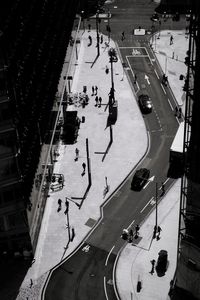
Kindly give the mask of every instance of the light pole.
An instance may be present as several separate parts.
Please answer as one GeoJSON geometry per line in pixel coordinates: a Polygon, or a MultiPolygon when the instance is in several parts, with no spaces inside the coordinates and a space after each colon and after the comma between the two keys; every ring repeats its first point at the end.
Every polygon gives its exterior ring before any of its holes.
{"type": "Polygon", "coordinates": [[[113,69],[113,62],[117,62],[118,58],[117,57],[116,50],[114,48],[110,48],[108,51],[108,54],[110,58],[111,70],[111,86],[110,97],[112,101],[113,104],[115,101],[114,88],[114,84],[113,69]]]}
{"type": "Polygon", "coordinates": [[[85,26],[84,15],[84,11],[81,11],[81,20],[83,24],[83,30],[85,33],[85,26]]]}
{"type": "Polygon", "coordinates": [[[110,24],[110,10],[108,10],[108,24],[107,28],[108,34],[108,44],[110,41],[110,31],[111,33],[110,24]]]}
{"type": "Polygon", "coordinates": [[[155,199],[155,226],[157,232],[158,217],[158,184],[156,180],[156,184],[155,199]]]}
{"type": "Polygon", "coordinates": [[[99,12],[97,9],[96,18],[96,27],[97,41],[97,58],[100,54],[100,50],[99,41],[99,12]]]}

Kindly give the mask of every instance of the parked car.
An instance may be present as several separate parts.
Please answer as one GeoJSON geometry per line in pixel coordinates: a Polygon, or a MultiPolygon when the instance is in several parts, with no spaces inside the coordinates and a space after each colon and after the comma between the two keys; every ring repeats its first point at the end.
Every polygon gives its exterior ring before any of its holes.
{"type": "Polygon", "coordinates": [[[150,170],[149,170],[145,168],[140,168],[142,169],[137,170],[134,175],[132,179],[131,185],[131,189],[137,191],[141,190],[145,185],[147,182],[150,175],[150,170]]]}
{"type": "Polygon", "coordinates": [[[156,269],[157,275],[160,277],[164,276],[167,269],[168,263],[168,252],[165,250],[160,250],[158,254],[158,258],[155,269],[156,269]]]}
{"type": "Polygon", "coordinates": [[[138,101],[140,108],[143,114],[144,113],[150,113],[152,110],[152,104],[151,100],[149,96],[145,94],[143,94],[138,97],[138,101]]]}

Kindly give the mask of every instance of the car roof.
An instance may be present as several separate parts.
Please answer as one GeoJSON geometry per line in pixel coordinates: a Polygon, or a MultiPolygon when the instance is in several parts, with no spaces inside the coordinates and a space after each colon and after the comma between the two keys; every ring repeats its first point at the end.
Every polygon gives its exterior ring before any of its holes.
{"type": "Polygon", "coordinates": [[[135,174],[139,175],[143,174],[147,172],[149,172],[149,170],[145,168],[140,168],[142,169],[138,169],[135,174]]]}

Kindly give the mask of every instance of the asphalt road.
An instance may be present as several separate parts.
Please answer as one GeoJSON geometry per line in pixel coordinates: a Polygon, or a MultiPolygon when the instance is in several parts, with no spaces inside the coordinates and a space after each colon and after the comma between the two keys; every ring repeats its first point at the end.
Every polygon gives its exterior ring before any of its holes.
{"type": "MultiPolygon", "coordinates": [[[[175,107],[174,100],[168,87],[164,87],[161,83],[162,74],[157,64],[154,56],[148,44],[148,36],[144,36],[140,38],[132,36],[131,39],[126,39],[118,42],[123,62],[125,62],[127,67],[125,72],[129,74],[130,79],[137,95],[144,92],[148,93],[152,100],[153,104],[153,109],[152,113],[148,115],[144,115],[144,119],[149,136],[150,146],[143,160],[140,162],[138,167],[145,167],[151,170],[151,176],[155,176],[154,180],[148,183],[144,189],[139,192],[135,192],[130,189],[132,175],[128,177],[111,199],[102,208],[103,212],[103,216],[98,225],[74,254],[52,273],[45,292],[45,299],[91,300],[116,299],[116,288],[113,281],[113,276],[116,258],[125,241],[120,238],[123,229],[136,224],[141,224],[150,211],[155,207],[155,181],[158,181],[158,197],[160,202],[160,190],[161,182],[166,182],[165,186],[166,190],[170,187],[172,180],[167,178],[169,154],[169,149],[175,134],[178,124],[174,116],[173,108],[175,107]],[[137,74],[137,80],[136,85],[134,82],[134,74],[137,74]]],[[[134,3],[141,3],[137,7],[137,15],[144,12],[143,7],[146,7],[146,13],[148,18],[153,5],[146,5],[148,1],[119,0],[115,2],[121,7],[118,13],[118,21],[131,28],[132,24],[124,22],[129,14],[133,19],[134,8],[134,3]]],[[[116,35],[120,36],[121,28],[115,19],[115,25],[116,35]]]]}

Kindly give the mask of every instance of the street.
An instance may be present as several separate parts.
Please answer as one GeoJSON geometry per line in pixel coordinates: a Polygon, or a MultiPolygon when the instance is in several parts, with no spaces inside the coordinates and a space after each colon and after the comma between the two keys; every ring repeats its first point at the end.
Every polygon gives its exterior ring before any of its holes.
{"type": "MultiPolygon", "coordinates": [[[[101,207],[102,211],[101,218],[96,225],[75,252],[70,256],[56,269],[52,272],[47,285],[44,297],[46,299],[81,299],[85,300],[94,299],[98,300],[107,299],[117,299],[117,288],[114,284],[113,280],[113,276],[118,255],[120,250],[126,242],[121,238],[122,228],[135,228],[135,224],[141,224],[145,218],[155,206],[155,197],[156,181],[158,184],[158,197],[160,202],[161,187],[161,183],[164,182],[167,190],[170,186],[173,180],[167,178],[167,174],[169,165],[169,150],[175,134],[178,127],[178,123],[174,115],[174,111],[175,103],[172,95],[168,88],[163,86],[161,82],[162,74],[154,55],[149,45],[149,35],[145,35],[141,37],[133,36],[131,32],[132,28],[139,24],[142,16],[142,25],[148,30],[152,25],[150,18],[156,5],[148,1],[120,1],[114,1],[118,9],[111,11],[112,15],[111,23],[112,33],[111,37],[118,43],[121,57],[126,66],[125,71],[128,75],[136,95],[143,93],[147,93],[151,98],[153,105],[153,109],[151,113],[143,116],[147,131],[149,146],[144,157],[138,162],[137,169],[144,167],[150,170],[150,177],[155,178],[147,184],[142,191],[138,192],[132,191],[130,188],[133,173],[128,174],[118,189],[101,207]],[[125,38],[122,42],[121,38],[122,27],[125,32],[125,38]],[[135,73],[138,77],[135,83],[135,73]],[[126,32],[128,32],[128,38],[126,38],[126,32]]],[[[181,26],[180,23],[174,22],[172,28],[181,26]]]]}

